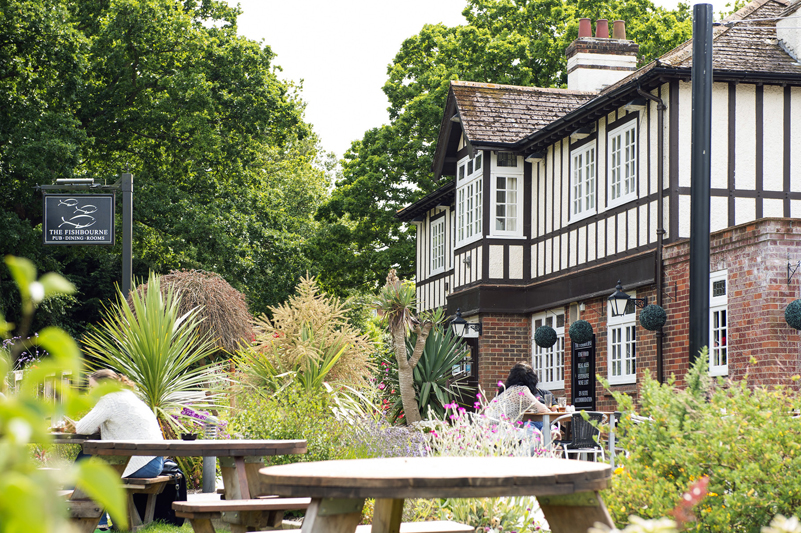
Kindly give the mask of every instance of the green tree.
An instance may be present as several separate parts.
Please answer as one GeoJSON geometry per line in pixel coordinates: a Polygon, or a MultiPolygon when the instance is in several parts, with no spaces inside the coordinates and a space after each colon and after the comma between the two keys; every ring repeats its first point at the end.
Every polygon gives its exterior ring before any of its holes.
{"type": "Polygon", "coordinates": [[[452,28],[441,25],[427,25],[416,35],[406,40],[388,68],[388,78],[383,89],[389,100],[390,123],[367,131],[362,139],[353,143],[344,160],[342,174],[331,197],[318,211],[317,218],[325,223],[311,244],[311,255],[321,267],[320,282],[329,290],[336,287],[343,293],[366,285],[378,289],[388,268],[396,268],[401,278],[414,276],[414,231],[395,219],[394,212],[437,188],[430,170],[445,101],[451,80],[551,87],[565,86],[566,80],[565,47],[577,37],[579,17],[622,19],[627,21],[627,36],[640,44],[641,63],[658,56],[687,39],[691,33],[691,19],[688,7],[682,4],[673,12],[657,7],[649,0],[589,0],[469,0],[465,9],[466,25],[452,28]]]}
{"type": "MultiPolygon", "coordinates": [[[[328,163],[310,126],[303,121],[304,104],[298,99],[297,87],[280,79],[271,49],[237,35],[236,21],[239,11],[218,0],[100,0],[77,2],[70,0],[0,0],[0,181],[5,185],[0,193],[0,246],[7,252],[31,251],[36,265],[60,270],[77,285],[80,315],[91,320],[99,318],[100,301],[113,299],[113,282],[120,278],[119,248],[41,248],[41,197],[34,187],[63,177],[92,177],[111,182],[126,168],[134,174],[134,266],[136,275],[195,267],[216,272],[249,297],[256,313],[282,301],[310,265],[303,252],[306,236],[316,230],[313,214],[329,189],[328,163]]],[[[0,307],[12,311],[13,301],[0,301],[0,307]]]]}

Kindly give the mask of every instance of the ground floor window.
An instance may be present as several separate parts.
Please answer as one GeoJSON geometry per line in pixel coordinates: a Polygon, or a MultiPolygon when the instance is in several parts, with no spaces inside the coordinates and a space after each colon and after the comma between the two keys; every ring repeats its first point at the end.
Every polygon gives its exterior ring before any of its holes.
{"type": "Polygon", "coordinates": [[[560,309],[537,314],[532,317],[532,366],[539,378],[541,388],[548,390],[557,390],[564,389],[564,374],[565,326],[565,318],[564,309],[560,309]],[[551,326],[557,334],[557,342],[551,348],[544,348],[537,345],[533,339],[533,335],[540,326],[551,326]]]}
{"type": "MultiPolygon", "coordinates": [[[[636,309],[634,305],[628,305],[622,316],[612,317],[612,303],[608,303],[608,328],[607,332],[608,342],[608,377],[610,384],[622,384],[635,383],[637,367],[636,362],[636,309]]],[[[631,294],[633,299],[637,294],[631,294]]]]}
{"type": "Polygon", "coordinates": [[[712,376],[722,376],[728,374],[728,333],[727,270],[711,273],[710,278],[710,318],[709,331],[710,335],[709,348],[709,371],[712,376]]]}

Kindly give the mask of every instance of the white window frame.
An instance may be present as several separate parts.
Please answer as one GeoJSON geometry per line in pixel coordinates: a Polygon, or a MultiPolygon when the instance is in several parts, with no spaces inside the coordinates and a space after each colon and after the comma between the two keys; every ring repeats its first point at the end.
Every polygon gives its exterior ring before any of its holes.
{"type": "Polygon", "coordinates": [[[490,234],[494,237],[504,237],[519,238],[523,236],[523,166],[517,155],[517,166],[505,166],[501,167],[497,165],[497,154],[494,154],[491,172],[491,206],[492,214],[490,226],[490,234]],[[497,229],[498,220],[499,198],[501,194],[505,195],[504,202],[505,212],[503,217],[507,228],[512,220],[515,226],[513,230],[505,229],[497,229]],[[500,189],[498,181],[501,179],[505,180],[505,187],[500,189]],[[508,186],[511,181],[515,184],[515,188],[512,192],[508,186]],[[508,195],[513,192],[514,202],[509,202],[508,195]],[[509,214],[513,211],[513,215],[509,214]]]}
{"type": "Polygon", "coordinates": [[[596,144],[594,140],[570,152],[571,165],[570,172],[570,203],[569,208],[570,216],[570,223],[581,220],[597,213],[597,159],[596,144]],[[588,164],[587,157],[591,154],[592,161],[588,164]]]}
{"type": "Polygon", "coordinates": [[[446,222],[447,214],[430,222],[430,250],[431,258],[430,271],[431,275],[439,274],[445,271],[446,247],[446,222]]]}
{"type": "Polygon", "coordinates": [[[727,270],[710,273],[709,322],[709,375],[714,376],[728,376],[728,342],[729,332],[728,299],[729,287],[727,270]],[[714,281],[725,281],[725,294],[718,296],[714,296],[714,281]],[[719,320],[716,328],[716,315],[719,320]],[[723,342],[718,342],[719,338],[723,342]]]}
{"type": "Polygon", "coordinates": [[[478,152],[474,158],[466,157],[459,161],[457,165],[456,204],[456,246],[460,247],[473,242],[481,238],[483,234],[483,167],[486,162],[483,152],[478,152]]]}
{"type": "Polygon", "coordinates": [[[565,372],[565,312],[563,308],[560,308],[532,315],[532,367],[539,377],[539,386],[547,390],[563,390],[565,386],[564,376],[565,372]],[[557,335],[557,341],[551,348],[543,348],[537,345],[533,338],[537,328],[537,321],[542,325],[550,325],[555,331],[557,335]],[[562,327],[557,327],[557,315],[562,316],[562,327]]]}
{"type": "Polygon", "coordinates": [[[637,119],[628,122],[610,131],[608,138],[608,153],[607,157],[608,169],[608,186],[607,195],[609,208],[624,204],[637,198],[637,192],[638,170],[637,166],[638,154],[638,136],[637,119]],[[631,142],[626,146],[627,133],[631,142]]]}
{"type": "MultiPolygon", "coordinates": [[[[636,383],[637,367],[637,359],[636,334],[637,330],[636,309],[633,303],[627,306],[628,313],[618,317],[612,317],[612,303],[607,301],[607,356],[608,380],[610,384],[615,385],[636,383]]],[[[636,298],[636,293],[629,293],[632,298],[636,298]]]]}

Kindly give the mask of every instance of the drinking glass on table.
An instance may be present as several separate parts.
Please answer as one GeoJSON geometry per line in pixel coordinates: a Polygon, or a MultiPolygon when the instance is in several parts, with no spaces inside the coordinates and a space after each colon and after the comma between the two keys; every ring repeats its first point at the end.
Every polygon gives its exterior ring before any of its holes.
{"type": "Polygon", "coordinates": [[[553,398],[554,398],[552,394],[548,392],[547,391],[544,395],[544,402],[546,407],[550,408],[553,404],[553,398]]]}
{"type": "Polygon", "coordinates": [[[562,410],[564,410],[567,404],[566,403],[566,397],[558,397],[557,399],[557,403],[558,407],[562,410]]]}

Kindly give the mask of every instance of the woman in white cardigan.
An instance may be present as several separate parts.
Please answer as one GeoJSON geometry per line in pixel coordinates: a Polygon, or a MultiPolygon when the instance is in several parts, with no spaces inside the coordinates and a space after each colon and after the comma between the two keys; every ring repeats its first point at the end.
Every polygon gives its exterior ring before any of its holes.
{"type": "MultiPolygon", "coordinates": [[[[101,440],[163,440],[163,436],[155,415],[152,411],[133,391],[134,384],[126,377],[106,368],[92,373],[88,377],[88,384],[90,388],[96,387],[103,380],[110,379],[120,382],[126,389],[106,394],[101,398],[90,412],[77,422],[67,421],[67,429],[80,434],[91,434],[100,431],[101,440]]],[[[158,476],[163,470],[164,457],[132,456],[121,477],[148,478],[158,476]]],[[[107,519],[104,514],[98,527],[103,530],[107,519]]],[[[78,460],[88,456],[84,454],[79,454],[78,460]]]]}

